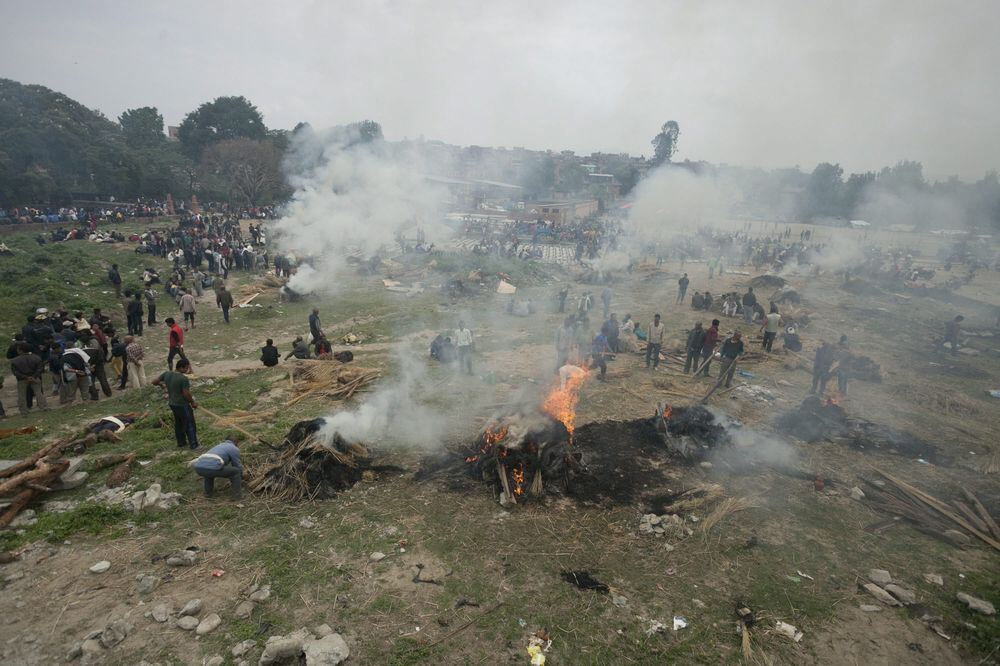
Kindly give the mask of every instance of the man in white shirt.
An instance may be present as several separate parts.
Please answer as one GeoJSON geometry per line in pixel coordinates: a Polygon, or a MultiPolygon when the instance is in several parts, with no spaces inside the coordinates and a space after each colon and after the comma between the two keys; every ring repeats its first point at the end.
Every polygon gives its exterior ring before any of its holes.
{"type": "Polygon", "coordinates": [[[772,305],[769,313],[765,316],[760,330],[763,332],[763,341],[762,345],[766,352],[771,352],[773,343],[781,324],[781,317],[776,306],[772,305]]]}
{"type": "Polygon", "coordinates": [[[455,344],[458,352],[459,368],[459,372],[465,371],[469,375],[473,375],[472,365],[473,334],[465,325],[461,319],[458,323],[458,327],[455,332],[455,344]]]}
{"type": "Polygon", "coordinates": [[[651,363],[654,370],[660,362],[660,353],[665,333],[665,326],[661,322],[661,318],[660,314],[655,314],[653,322],[649,325],[647,347],[645,358],[645,364],[648,369],[651,363]]]}

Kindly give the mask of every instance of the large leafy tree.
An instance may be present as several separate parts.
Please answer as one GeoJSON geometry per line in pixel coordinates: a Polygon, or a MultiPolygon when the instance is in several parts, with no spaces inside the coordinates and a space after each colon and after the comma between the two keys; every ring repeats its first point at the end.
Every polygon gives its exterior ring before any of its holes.
{"type": "Polygon", "coordinates": [[[837,164],[824,163],[819,164],[811,174],[805,188],[801,212],[808,218],[824,216],[838,216],[844,214],[843,203],[843,169],[837,164]]]}
{"type": "Polygon", "coordinates": [[[205,182],[223,191],[230,200],[253,206],[271,201],[282,186],[281,163],[282,153],[271,141],[236,138],[217,142],[208,147],[203,154],[200,171],[205,182]]]}
{"type": "Polygon", "coordinates": [[[209,146],[220,141],[243,138],[262,141],[267,135],[267,130],[260,112],[249,100],[242,96],[236,97],[219,97],[212,101],[204,103],[185,117],[178,129],[178,137],[185,154],[195,160],[200,160],[203,153],[209,146]]]}
{"type": "Polygon", "coordinates": [[[653,165],[659,165],[665,163],[669,163],[676,151],[680,132],[678,122],[671,120],[663,124],[660,131],[654,138],[651,143],[654,148],[654,154],[652,159],[653,165]]]}
{"type": "Polygon", "coordinates": [[[118,120],[124,134],[126,142],[132,147],[145,147],[157,145],[165,142],[163,117],[155,107],[141,107],[124,111],[118,120]]]}

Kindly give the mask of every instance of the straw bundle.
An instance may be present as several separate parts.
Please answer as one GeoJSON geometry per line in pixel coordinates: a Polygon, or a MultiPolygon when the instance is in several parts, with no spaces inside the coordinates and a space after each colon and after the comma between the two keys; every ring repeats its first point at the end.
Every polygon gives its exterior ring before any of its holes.
{"type": "Polygon", "coordinates": [[[732,514],[757,506],[753,501],[747,498],[727,498],[718,504],[708,516],[702,521],[701,528],[703,532],[707,534],[713,527],[732,514]]]}
{"type": "Polygon", "coordinates": [[[357,391],[376,379],[379,375],[378,371],[326,361],[306,361],[295,367],[292,372],[292,385],[295,397],[287,403],[289,406],[307,397],[325,397],[331,399],[348,399],[357,391]]]}
{"type": "Polygon", "coordinates": [[[252,492],[260,493],[279,500],[291,502],[328,498],[343,490],[350,488],[361,479],[364,470],[368,465],[369,454],[365,447],[345,440],[337,434],[329,439],[320,433],[319,426],[315,424],[315,429],[299,442],[289,444],[271,461],[257,465],[248,471],[249,478],[248,487],[252,492]]]}

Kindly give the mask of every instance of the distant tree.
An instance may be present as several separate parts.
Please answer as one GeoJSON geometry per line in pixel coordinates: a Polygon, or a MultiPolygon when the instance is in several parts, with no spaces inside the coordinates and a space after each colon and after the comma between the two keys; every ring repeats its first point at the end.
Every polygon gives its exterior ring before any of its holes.
{"type": "Polygon", "coordinates": [[[864,173],[852,173],[848,178],[842,189],[842,209],[847,216],[851,215],[863,202],[866,189],[876,181],[876,175],[873,171],[864,173]]]}
{"type": "Polygon", "coordinates": [[[118,120],[124,134],[126,142],[133,147],[143,147],[155,145],[165,141],[163,117],[155,107],[141,107],[124,111],[118,120]]]}
{"type": "Polygon", "coordinates": [[[226,192],[231,201],[239,201],[249,206],[253,206],[270,201],[276,191],[280,188],[282,181],[280,166],[282,154],[271,141],[261,141],[244,138],[217,141],[205,150],[201,162],[200,171],[207,182],[216,183],[226,192]]]}
{"type": "Polygon", "coordinates": [[[807,218],[826,216],[834,217],[844,215],[842,191],[843,185],[842,179],[843,171],[839,164],[821,163],[814,169],[807,182],[800,208],[800,212],[807,218]]]}
{"type": "Polygon", "coordinates": [[[348,125],[348,129],[357,133],[358,142],[363,143],[369,143],[383,140],[383,133],[381,125],[377,122],[372,120],[364,120],[358,122],[352,123],[348,125]]]}
{"type": "Polygon", "coordinates": [[[583,190],[586,184],[587,171],[578,164],[571,162],[559,166],[558,175],[558,179],[557,188],[562,192],[571,193],[575,193],[583,190]]]}
{"type": "Polygon", "coordinates": [[[658,165],[670,162],[672,157],[676,151],[680,132],[679,125],[676,121],[670,120],[665,123],[661,128],[660,133],[655,136],[651,143],[654,148],[654,154],[652,160],[653,165],[658,165]]]}
{"type": "Polygon", "coordinates": [[[262,141],[267,135],[267,130],[260,112],[246,97],[219,97],[212,101],[204,103],[185,117],[178,129],[178,137],[185,153],[194,160],[200,160],[203,152],[212,144],[221,141],[242,138],[262,141]]]}
{"type": "Polygon", "coordinates": [[[532,199],[547,195],[552,189],[555,184],[555,162],[551,156],[546,155],[542,156],[533,156],[525,160],[520,181],[520,185],[524,188],[524,192],[527,198],[532,199]]]}
{"type": "Polygon", "coordinates": [[[878,174],[878,182],[881,187],[893,192],[897,193],[923,189],[926,185],[922,170],[922,166],[920,162],[904,160],[891,167],[884,167],[878,174]]]}

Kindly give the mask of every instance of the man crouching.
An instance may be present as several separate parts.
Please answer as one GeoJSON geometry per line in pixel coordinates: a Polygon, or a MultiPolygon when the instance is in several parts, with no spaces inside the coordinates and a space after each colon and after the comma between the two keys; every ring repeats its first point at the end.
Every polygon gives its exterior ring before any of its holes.
{"type": "Polygon", "coordinates": [[[239,445],[242,436],[236,435],[231,435],[224,441],[201,455],[193,461],[193,466],[196,473],[203,478],[205,497],[212,497],[214,493],[214,482],[217,477],[223,477],[229,479],[233,500],[242,500],[241,483],[243,469],[240,458],[239,445]]]}

